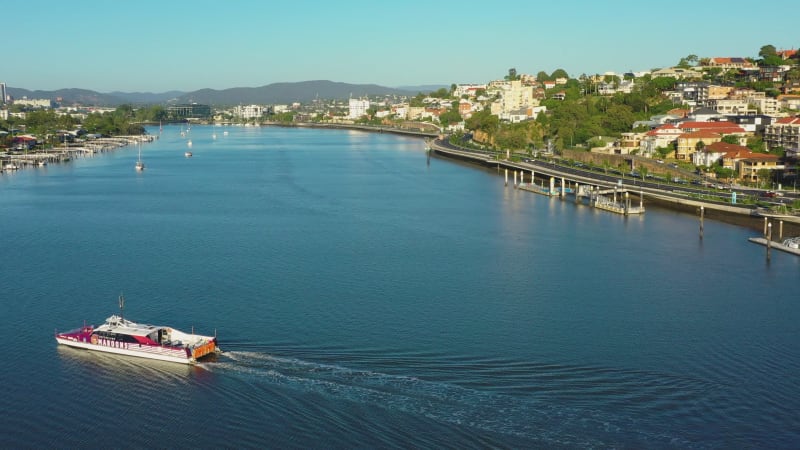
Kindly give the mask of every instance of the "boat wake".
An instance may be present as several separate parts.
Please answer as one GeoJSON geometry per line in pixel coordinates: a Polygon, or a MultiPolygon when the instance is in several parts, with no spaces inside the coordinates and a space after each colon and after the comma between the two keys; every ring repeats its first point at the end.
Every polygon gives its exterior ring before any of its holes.
{"type": "Polygon", "coordinates": [[[294,358],[273,356],[265,353],[246,351],[227,351],[214,363],[202,364],[206,369],[216,372],[233,372],[241,376],[279,386],[319,395],[332,400],[344,400],[458,426],[511,436],[546,446],[592,446],[603,447],[613,444],[641,444],[674,446],[689,448],[693,446],[691,442],[675,436],[666,436],[658,426],[655,431],[634,417],[567,406],[532,396],[516,396],[460,386],[445,382],[429,381],[411,376],[396,375],[349,368],[336,365],[315,363],[294,358]],[[633,439],[630,433],[640,433],[633,439]]]}

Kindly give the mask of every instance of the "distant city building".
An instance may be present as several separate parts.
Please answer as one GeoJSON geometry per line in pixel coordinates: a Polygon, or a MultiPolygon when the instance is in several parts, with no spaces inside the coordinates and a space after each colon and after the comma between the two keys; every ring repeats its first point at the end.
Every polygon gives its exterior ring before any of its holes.
{"type": "Polygon", "coordinates": [[[0,105],[5,105],[7,102],[7,92],[6,83],[2,82],[0,82],[0,105]]]}
{"type": "Polygon", "coordinates": [[[478,90],[486,90],[487,84],[457,84],[453,95],[460,98],[465,95],[469,97],[475,97],[478,90]]]}
{"type": "MultiPolygon", "coordinates": [[[[518,80],[496,80],[490,82],[487,88],[487,94],[499,96],[498,100],[492,103],[490,107],[491,113],[501,118],[506,117],[510,118],[504,120],[517,121],[522,111],[527,111],[528,108],[538,106],[539,102],[534,96],[533,87],[524,85],[518,80]]],[[[556,82],[552,82],[554,87],[556,82]]]]}
{"type": "Polygon", "coordinates": [[[349,101],[349,108],[348,119],[357,119],[367,114],[367,110],[369,109],[370,103],[368,99],[355,99],[351,98],[349,101]]]}
{"type": "Polygon", "coordinates": [[[269,112],[269,108],[264,106],[258,105],[248,105],[244,106],[240,105],[234,109],[234,115],[235,115],[244,119],[256,119],[262,117],[269,112]]]}
{"type": "Polygon", "coordinates": [[[185,104],[171,105],[166,108],[168,116],[177,119],[199,119],[211,117],[211,109],[209,105],[193,103],[191,104],[185,104]]]}
{"type": "Polygon", "coordinates": [[[402,119],[406,119],[408,115],[408,106],[410,105],[403,103],[405,104],[401,104],[393,105],[391,107],[392,113],[398,118],[402,119]]]}
{"type": "Polygon", "coordinates": [[[16,105],[33,107],[42,108],[48,108],[52,107],[52,101],[49,99],[30,99],[23,97],[22,99],[18,99],[14,101],[15,106],[16,105]]]}

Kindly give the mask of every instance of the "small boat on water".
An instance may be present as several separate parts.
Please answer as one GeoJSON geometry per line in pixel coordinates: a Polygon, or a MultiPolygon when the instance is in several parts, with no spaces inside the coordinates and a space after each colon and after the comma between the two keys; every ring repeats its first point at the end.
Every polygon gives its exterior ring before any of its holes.
{"type": "Polygon", "coordinates": [[[189,158],[193,156],[193,153],[189,151],[186,151],[185,153],[185,157],[189,158]]]}
{"type": "Polygon", "coordinates": [[[794,249],[800,249],[800,237],[796,237],[792,238],[788,238],[784,240],[782,244],[787,247],[794,249]]]}
{"type": "Polygon", "coordinates": [[[135,166],[136,171],[142,171],[144,170],[145,166],[141,158],[141,143],[139,143],[138,155],[138,159],[135,166]]]}
{"type": "Polygon", "coordinates": [[[125,298],[121,295],[119,299],[120,307],[120,315],[113,315],[107,319],[104,324],[97,327],[85,326],[69,331],[55,334],[56,342],[67,346],[111,353],[186,364],[193,364],[203,357],[219,352],[216,336],[206,336],[183,332],[170,327],[136,323],[124,318],[122,312],[125,298]]]}

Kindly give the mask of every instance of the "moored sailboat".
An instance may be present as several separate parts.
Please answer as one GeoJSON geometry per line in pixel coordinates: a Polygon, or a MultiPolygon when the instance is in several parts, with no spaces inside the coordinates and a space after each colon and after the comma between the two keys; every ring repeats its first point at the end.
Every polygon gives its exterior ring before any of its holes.
{"type": "Polygon", "coordinates": [[[143,171],[145,167],[145,166],[141,158],[141,143],[139,143],[138,154],[138,159],[136,163],[135,167],[137,171],[143,171]]]}

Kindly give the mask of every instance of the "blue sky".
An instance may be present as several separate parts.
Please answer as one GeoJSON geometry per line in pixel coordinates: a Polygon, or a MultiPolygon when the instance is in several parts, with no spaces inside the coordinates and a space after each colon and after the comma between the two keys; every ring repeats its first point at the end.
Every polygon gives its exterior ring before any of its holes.
{"type": "Polygon", "coordinates": [[[2,4],[4,57],[0,66],[0,80],[11,87],[48,90],[73,87],[99,91],[160,92],[171,90],[189,91],[204,88],[255,87],[273,83],[324,79],[341,82],[399,86],[483,82],[503,77],[512,66],[520,73],[535,73],[563,68],[572,76],[612,71],[643,70],[674,65],[683,56],[757,56],[760,47],[769,43],[779,49],[800,47],[795,1],[777,0],[752,7],[721,0],[653,2],[631,1],[474,1],[426,0],[383,1],[237,0],[171,0],[103,1],[23,0],[2,4]]]}

